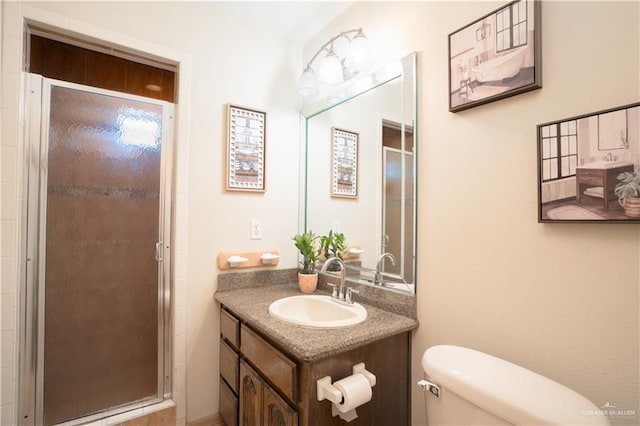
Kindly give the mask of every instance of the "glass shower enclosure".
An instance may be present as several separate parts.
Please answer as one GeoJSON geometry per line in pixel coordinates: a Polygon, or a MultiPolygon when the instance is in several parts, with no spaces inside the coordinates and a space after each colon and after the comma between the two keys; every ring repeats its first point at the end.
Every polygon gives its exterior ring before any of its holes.
{"type": "Polygon", "coordinates": [[[171,395],[170,306],[171,301],[170,262],[171,162],[174,104],[52,80],[29,74],[28,110],[30,117],[25,157],[26,203],[25,275],[22,302],[24,327],[21,341],[20,414],[22,424],[77,424],[158,402],[171,395]]]}

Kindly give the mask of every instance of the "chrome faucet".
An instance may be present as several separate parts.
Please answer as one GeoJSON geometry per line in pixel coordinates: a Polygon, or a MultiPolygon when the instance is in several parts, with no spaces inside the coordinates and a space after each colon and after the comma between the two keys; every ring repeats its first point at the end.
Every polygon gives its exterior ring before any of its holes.
{"type": "Polygon", "coordinates": [[[613,161],[613,157],[611,152],[610,152],[608,153],[607,153],[606,157],[606,161],[611,162],[609,161],[613,161]]]}
{"type": "Polygon", "coordinates": [[[374,276],[373,285],[382,285],[382,279],[381,281],[383,263],[385,258],[389,258],[393,266],[396,266],[396,261],[395,256],[391,253],[382,253],[377,262],[376,269],[374,276]]]}
{"type": "Polygon", "coordinates": [[[332,300],[336,301],[336,302],[349,305],[353,304],[353,300],[352,293],[358,293],[358,291],[354,289],[350,288],[345,288],[345,284],[346,268],[343,260],[337,257],[329,257],[324,263],[319,273],[325,274],[327,270],[330,265],[335,262],[339,264],[341,268],[340,277],[340,281],[339,288],[335,288],[335,284],[329,284],[333,286],[332,296],[332,300]]]}

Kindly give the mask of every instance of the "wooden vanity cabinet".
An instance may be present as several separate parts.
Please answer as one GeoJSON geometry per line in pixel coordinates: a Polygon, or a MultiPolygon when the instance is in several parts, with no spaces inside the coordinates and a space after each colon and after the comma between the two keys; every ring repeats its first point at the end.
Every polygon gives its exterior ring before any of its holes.
{"type": "Polygon", "coordinates": [[[352,366],[364,361],[367,369],[376,375],[377,381],[371,401],[357,408],[358,418],[349,423],[350,426],[397,426],[410,424],[410,331],[384,338],[340,354],[310,362],[299,361],[281,351],[263,336],[238,319],[229,311],[223,307],[220,316],[221,329],[220,356],[220,413],[228,426],[316,426],[344,426],[345,422],[338,417],[333,417],[330,401],[316,401],[316,380],[329,375],[334,382],[352,374],[352,366]]]}
{"type": "Polygon", "coordinates": [[[602,196],[603,202],[603,209],[608,212],[610,202],[618,199],[614,192],[616,184],[618,183],[617,177],[620,173],[627,172],[633,172],[634,165],[626,165],[624,166],[614,167],[606,169],[598,168],[591,168],[584,166],[580,166],[576,168],[576,193],[577,203],[581,204],[583,199],[588,195],[584,194],[585,189],[592,187],[603,187],[603,192],[602,196]]]}

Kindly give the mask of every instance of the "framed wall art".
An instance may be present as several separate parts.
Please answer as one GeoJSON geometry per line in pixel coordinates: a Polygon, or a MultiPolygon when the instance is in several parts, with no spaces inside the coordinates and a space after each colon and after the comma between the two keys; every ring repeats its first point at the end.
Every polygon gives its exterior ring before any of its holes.
{"type": "Polygon", "coordinates": [[[539,200],[538,217],[540,222],[640,222],[640,103],[632,104],[584,115],[537,125],[538,147],[538,188],[539,200]]]}
{"type": "Polygon", "coordinates": [[[247,191],[262,192],[266,191],[265,173],[266,169],[266,112],[229,104],[227,110],[228,121],[227,126],[226,184],[226,191],[247,191]]]}
{"type": "Polygon", "coordinates": [[[331,159],[332,163],[331,174],[331,197],[357,198],[358,194],[358,152],[359,134],[351,131],[336,128],[332,128],[332,152],[331,159]]]}
{"type": "Polygon", "coordinates": [[[456,112],[543,87],[542,86],[541,44],[540,21],[541,0],[518,0],[510,3],[448,35],[449,55],[449,111],[456,112]]]}

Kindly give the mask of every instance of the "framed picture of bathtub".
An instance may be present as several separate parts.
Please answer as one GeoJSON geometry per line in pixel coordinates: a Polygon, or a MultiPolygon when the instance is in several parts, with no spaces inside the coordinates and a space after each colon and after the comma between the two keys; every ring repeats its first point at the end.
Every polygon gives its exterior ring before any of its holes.
{"type": "Polygon", "coordinates": [[[359,133],[333,127],[332,129],[331,182],[331,196],[345,198],[358,198],[358,151],[359,133]]]}
{"type": "Polygon", "coordinates": [[[510,3],[482,17],[449,35],[449,111],[456,112],[543,87],[542,86],[541,46],[540,21],[541,0],[518,0],[510,3]]]}
{"type": "Polygon", "coordinates": [[[228,103],[227,110],[227,143],[226,168],[226,191],[243,191],[266,192],[265,176],[266,162],[266,112],[234,105],[228,103]]]}
{"type": "Polygon", "coordinates": [[[600,111],[537,125],[539,222],[640,222],[640,102],[600,111]]]}

